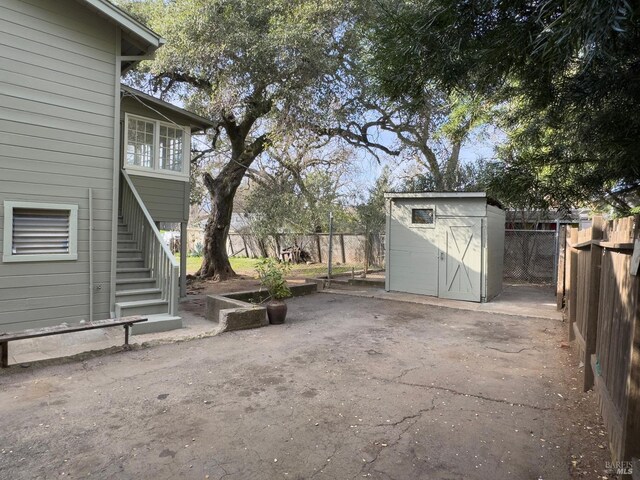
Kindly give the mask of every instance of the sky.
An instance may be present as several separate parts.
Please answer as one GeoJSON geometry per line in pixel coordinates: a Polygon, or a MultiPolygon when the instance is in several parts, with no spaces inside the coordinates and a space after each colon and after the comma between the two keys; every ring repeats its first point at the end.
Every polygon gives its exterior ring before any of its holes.
{"type": "MultiPolygon", "coordinates": [[[[357,188],[364,189],[374,185],[375,181],[381,174],[386,165],[392,166],[392,176],[397,177],[402,175],[404,169],[408,167],[408,164],[403,165],[398,165],[398,160],[380,155],[380,162],[372,155],[363,149],[359,149],[356,153],[358,157],[356,161],[356,166],[354,174],[354,180],[357,188]]],[[[476,133],[471,135],[469,139],[463,146],[460,153],[460,159],[463,164],[474,163],[481,159],[490,159],[494,158],[494,150],[496,146],[504,140],[504,135],[499,132],[495,129],[480,135],[476,133]]],[[[380,135],[380,141],[384,144],[389,146],[393,144],[395,139],[393,134],[387,132],[380,135]]]]}

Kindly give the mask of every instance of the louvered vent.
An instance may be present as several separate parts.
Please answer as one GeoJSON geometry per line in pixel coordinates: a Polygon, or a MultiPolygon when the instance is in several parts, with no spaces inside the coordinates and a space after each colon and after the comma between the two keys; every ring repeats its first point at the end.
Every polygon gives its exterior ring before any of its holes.
{"type": "Polygon", "coordinates": [[[26,208],[14,208],[13,213],[12,248],[13,255],[63,254],[69,254],[70,232],[70,211],[66,210],[32,209],[26,208]]]}

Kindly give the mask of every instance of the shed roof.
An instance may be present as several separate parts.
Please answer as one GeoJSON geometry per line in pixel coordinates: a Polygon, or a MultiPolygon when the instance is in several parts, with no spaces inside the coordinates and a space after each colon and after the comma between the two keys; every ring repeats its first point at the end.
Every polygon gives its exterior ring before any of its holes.
{"type": "Polygon", "coordinates": [[[430,199],[439,198],[487,198],[486,192],[386,192],[384,195],[385,198],[426,198],[430,199]]]}

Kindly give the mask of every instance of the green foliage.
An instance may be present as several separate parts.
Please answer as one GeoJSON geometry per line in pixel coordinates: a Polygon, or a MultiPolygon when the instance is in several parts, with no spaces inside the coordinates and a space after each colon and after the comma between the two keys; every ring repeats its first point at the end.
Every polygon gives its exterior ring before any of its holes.
{"type": "Polygon", "coordinates": [[[252,188],[247,198],[245,208],[249,216],[252,230],[260,237],[278,234],[304,234],[328,231],[329,212],[333,213],[334,219],[334,231],[348,231],[352,229],[353,218],[343,204],[338,190],[339,186],[337,177],[321,171],[307,172],[304,181],[304,194],[291,176],[279,176],[266,183],[256,183],[252,188]]]}
{"type": "Polygon", "coordinates": [[[276,300],[291,297],[291,292],[286,283],[285,278],[290,269],[289,263],[281,263],[272,258],[264,258],[257,263],[255,268],[261,283],[266,289],[271,297],[276,300]]]}
{"type": "Polygon", "coordinates": [[[391,19],[387,24],[380,23],[373,36],[376,46],[373,64],[382,89],[393,98],[419,98],[435,84],[445,91],[470,92],[491,98],[502,107],[501,126],[507,134],[507,146],[499,152],[500,163],[490,166],[486,181],[508,201],[559,208],[604,202],[623,212],[637,204],[640,185],[640,66],[640,7],[637,2],[586,0],[567,2],[556,0],[477,0],[421,0],[389,3],[382,14],[391,19]]]}
{"type": "Polygon", "coordinates": [[[139,71],[153,75],[155,85],[173,94],[183,97],[187,104],[201,113],[215,119],[230,114],[241,121],[246,110],[258,106],[253,102],[266,101],[263,117],[288,125],[300,104],[308,105],[310,101],[325,101],[316,93],[327,79],[341,67],[343,58],[338,54],[349,37],[349,26],[357,14],[350,2],[305,0],[178,0],[169,2],[162,0],[130,0],[119,2],[165,38],[166,42],[152,62],[146,62],[139,71]]]}
{"type": "Polygon", "coordinates": [[[356,208],[359,226],[362,226],[367,233],[382,233],[384,230],[386,219],[385,202],[384,193],[391,191],[390,172],[389,168],[385,167],[372,188],[369,189],[367,201],[356,208]]]}

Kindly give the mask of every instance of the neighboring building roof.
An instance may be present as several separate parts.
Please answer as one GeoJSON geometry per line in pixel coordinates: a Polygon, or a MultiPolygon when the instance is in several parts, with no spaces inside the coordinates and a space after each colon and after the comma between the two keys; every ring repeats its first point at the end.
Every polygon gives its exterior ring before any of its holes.
{"type": "Polygon", "coordinates": [[[192,132],[199,131],[203,131],[208,128],[212,128],[215,124],[211,121],[205,118],[152,96],[126,85],[121,84],[121,90],[125,95],[129,95],[135,97],[142,103],[153,109],[157,109],[158,108],[170,111],[179,115],[189,122],[192,128],[192,132]]]}
{"type": "Polygon", "coordinates": [[[384,195],[385,198],[487,198],[486,192],[396,192],[386,192],[384,195]]]}
{"type": "Polygon", "coordinates": [[[145,43],[147,47],[145,50],[148,53],[155,50],[165,43],[164,39],[147,27],[135,19],[123,10],[106,0],[76,0],[95,10],[103,16],[111,20],[122,27],[126,31],[145,43]]]}

